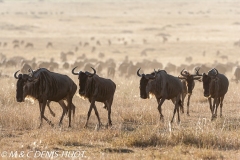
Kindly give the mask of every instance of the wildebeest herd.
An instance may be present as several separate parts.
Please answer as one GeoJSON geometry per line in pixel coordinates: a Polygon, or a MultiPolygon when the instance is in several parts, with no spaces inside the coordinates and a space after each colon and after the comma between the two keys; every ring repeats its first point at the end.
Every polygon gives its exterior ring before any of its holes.
{"type": "MultiPolygon", "coordinates": [[[[178,115],[178,122],[180,122],[180,109],[184,114],[184,99],[188,93],[187,108],[187,113],[189,116],[189,110],[190,98],[195,85],[194,79],[203,82],[204,97],[208,98],[212,115],[212,120],[217,117],[217,109],[220,104],[220,116],[222,116],[223,99],[228,90],[229,82],[226,76],[219,73],[217,69],[213,68],[206,73],[200,74],[199,72],[200,68],[195,69],[196,74],[190,74],[187,70],[183,69],[178,77],[169,74],[164,70],[158,70],[148,74],[139,74],[141,67],[135,72],[140,78],[140,98],[145,99],[150,98],[150,94],[155,96],[158,104],[158,109],[160,116],[160,120],[163,120],[162,108],[161,107],[165,100],[172,100],[174,107],[173,116],[171,122],[173,122],[176,111],[178,115]],[[211,100],[213,97],[213,104],[211,100]]],[[[46,120],[48,124],[53,125],[44,115],[46,104],[53,115],[49,104],[52,101],[58,102],[63,110],[59,124],[61,126],[64,115],[68,113],[69,121],[69,127],[71,127],[71,113],[75,114],[75,106],[72,102],[73,97],[77,89],[77,86],[72,79],[65,75],[49,71],[45,68],[40,68],[34,71],[30,68],[27,74],[18,74],[19,70],[14,73],[14,76],[17,80],[16,98],[18,102],[24,102],[25,97],[29,96],[38,99],[41,119],[40,128],[42,124],[42,119],[46,120]],[[67,106],[64,102],[65,99],[67,102],[67,106]]],[[[111,115],[111,108],[116,88],[116,84],[110,79],[106,79],[98,76],[95,69],[92,66],[93,73],[86,71],[75,72],[76,66],[72,70],[72,74],[78,76],[79,82],[79,95],[88,99],[90,103],[90,107],[88,113],[86,123],[84,127],[86,127],[93,108],[98,120],[99,126],[102,125],[95,103],[96,101],[104,103],[104,107],[108,112],[108,122],[107,126],[112,126],[111,115]]]]}

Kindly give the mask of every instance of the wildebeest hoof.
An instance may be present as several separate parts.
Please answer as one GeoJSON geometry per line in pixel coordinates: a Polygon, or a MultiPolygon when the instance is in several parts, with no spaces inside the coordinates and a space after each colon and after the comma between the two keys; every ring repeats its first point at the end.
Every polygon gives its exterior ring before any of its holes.
{"type": "Polygon", "coordinates": [[[42,125],[39,125],[38,129],[41,129],[42,127],[42,125]]]}
{"type": "Polygon", "coordinates": [[[106,128],[109,129],[107,128],[112,126],[112,123],[107,123],[106,128]]]}
{"type": "Polygon", "coordinates": [[[213,120],[217,118],[217,116],[215,115],[213,115],[211,120],[213,121],[213,120]]]}
{"type": "Polygon", "coordinates": [[[160,116],[160,121],[164,122],[164,116],[160,116]]]}

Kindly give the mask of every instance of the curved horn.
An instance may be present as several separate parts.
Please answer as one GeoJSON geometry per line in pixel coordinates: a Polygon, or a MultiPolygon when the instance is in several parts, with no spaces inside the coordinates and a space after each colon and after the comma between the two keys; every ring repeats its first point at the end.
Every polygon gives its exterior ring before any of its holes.
{"type": "Polygon", "coordinates": [[[214,68],[214,69],[216,72],[215,76],[219,75],[218,74],[218,70],[214,68]]]}
{"type": "Polygon", "coordinates": [[[196,75],[198,76],[202,76],[202,74],[199,74],[200,66],[197,70],[195,67],[196,75]]]}
{"type": "Polygon", "coordinates": [[[75,75],[79,75],[79,73],[75,73],[74,71],[77,67],[76,65],[76,67],[72,69],[72,74],[75,75]]]}
{"type": "Polygon", "coordinates": [[[19,76],[18,78],[17,73],[21,70],[19,70],[15,72],[14,77],[17,79],[19,79],[19,76]]]}
{"type": "Polygon", "coordinates": [[[183,71],[186,69],[183,69],[180,74],[185,77],[188,75],[184,74],[183,75],[183,71]]]}
{"type": "Polygon", "coordinates": [[[139,72],[141,68],[139,68],[137,72],[137,74],[139,77],[143,77],[142,76],[139,72]]]}
{"type": "Polygon", "coordinates": [[[91,67],[94,72],[92,75],[92,76],[96,74],[96,70],[92,67],[91,67]]]}

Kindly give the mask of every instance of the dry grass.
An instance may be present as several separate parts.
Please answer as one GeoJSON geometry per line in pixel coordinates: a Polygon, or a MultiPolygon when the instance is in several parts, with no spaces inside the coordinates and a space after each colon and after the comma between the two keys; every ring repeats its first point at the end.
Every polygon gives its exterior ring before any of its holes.
{"type": "MultiPolygon", "coordinates": [[[[94,114],[91,115],[89,128],[85,129],[83,127],[87,114],[89,103],[81,99],[77,96],[74,97],[74,102],[77,106],[77,111],[72,128],[67,128],[68,117],[65,117],[63,127],[58,127],[58,123],[61,113],[60,107],[56,103],[52,103],[52,107],[56,113],[56,117],[52,117],[46,108],[46,114],[53,122],[56,126],[52,129],[46,122],[41,129],[37,128],[39,124],[39,111],[37,103],[32,104],[31,102],[17,103],[13,95],[15,95],[15,85],[9,86],[6,85],[2,88],[7,92],[1,92],[1,101],[2,105],[1,109],[0,120],[1,131],[0,142],[1,150],[10,150],[43,151],[48,150],[71,151],[80,149],[86,151],[86,156],[92,158],[100,155],[108,159],[118,159],[134,157],[139,158],[176,159],[192,159],[193,157],[197,159],[228,159],[229,155],[236,159],[240,145],[239,137],[240,125],[239,110],[237,105],[231,105],[231,100],[236,99],[239,95],[234,95],[230,99],[230,95],[234,90],[233,86],[230,86],[228,94],[224,104],[223,112],[224,116],[213,121],[210,120],[210,111],[206,102],[199,103],[200,92],[193,95],[190,111],[190,117],[181,113],[181,124],[174,123],[170,124],[173,108],[172,102],[166,101],[163,106],[164,122],[159,121],[159,116],[155,99],[143,100],[137,96],[138,88],[135,84],[130,84],[123,87],[118,87],[112,108],[113,127],[107,129],[103,126],[99,130],[95,130],[95,125],[97,124],[97,120],[94,114]],[[9,99],[11,101],[3,101],[9,99]]],[[[103,109],[101,103],[97,105],[103,124],[107,124],[107,112],[103,109]]],[[[198,83],[195,91],[201,88],[201,84],[198,83]]],[[[124,82],[127,83],[123,78],[120,82],[116,79],[116,83],[124,82]]],[[[15,79],[7,79],[14,83],[15,79]]]]}

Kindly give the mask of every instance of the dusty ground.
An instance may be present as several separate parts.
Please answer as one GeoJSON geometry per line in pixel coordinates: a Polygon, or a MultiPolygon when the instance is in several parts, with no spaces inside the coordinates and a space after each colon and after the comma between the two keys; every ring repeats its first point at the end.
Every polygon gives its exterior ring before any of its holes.
{"type": "MultiPolygon", "coordinates": [[[[89,58],[98,58],[99,53],[104,53],[105,57],[101,58],[102,62],[112,57],[118,65],[128,56],[134,63],[147,59],[151,60],[156,59],[164,65],[170,62],[177,65],[186,64],[185,57],[192,56],[192,63],[225,63],[230,62],[238,64],[240,51],[240,47],[233,44],[240,40],[240,2],[232,0],[224,1],[220,0],[204,1],[159,1],[155,0],[147,1],[115,1],[61,1],[57,2],[51,1],[10,1],[0,2],[0,43],[1,41],[0,52],[10,58],[14,56],[21,56],[31,59],[36,57],[37,61],[49,61],[51,57],[61,65],[60,53],[71,51],[75,52],[74,56],[70,56],[69,63],[73,63],[75,58],[84,54],[89,58]],[[13,40],[22,42],[18,47],[14,47],[13,40]],[[27,43],[31,43],[35,46],[31,48],[25,47],[27,43]],[[48,41],[52,43],[52,47],[47,48],[48,41]],[[148,50],[146,55],[141,54],[143,50],[148,50]],[[85,42],[89,45],[84,47],[85,42]]],[[[62,128],[56,127],[52,128],[45,124],[42,129],[37,128],[39,124],[39,111],[36,101],[33,105],[29,102],[18,104],[15,99],[16,80],[12,78],[1,78],[1,92],[0,127],[1,132],[0,139],[0,154],[6,151],[8,160],[11,151],[18,151],[18,159],[21,151],[25,153],[24,158],[29,151],[32,159],[37,151],[58,151],[58,153],[76,151],[84,152],[84,159],[213,159],[240,159],[239,148],[240,144],[239,137],[240,126],[239,113],[239,85],[231,81],[228,94],[226,96],[223,112],[224,116],[211,123],[208,104],[203,97],[201,82],[196,84],[190,108],[190,116],[181,115],[181,126],[174,123],[171,130],[168,122],[172,115],[172,102],[165,102],[163,107],[164,123],[160,122],[155,99],[143,100],[139,98],[139,80],[137,76],[127,79],[115,76],[114,81],[118,84],[112,111],[113,127],[109,129],[102,128],[98,131],[94,130],[97,120],[93,113],[90,119],[90,125],[89,129],[83,129],[89,105],[88,101],[84,101],[76,95],[73,102],[78,105],[72,129],[67,128],[68,119],[64,118],[64,124],[62,128]]],[[[58,116],[52,118],[47,110],[46,114],[57,125],[61,111],[58,105],[53,103],[53,108],[58,116]]],[[[11,76],[20,66],[9,68],[0,67],[2,74],[11,76]]],[[[103,122],[107,122],[107,113],[97,102],[98,109],[103,122]]],[[[77,78],[71,75],[71,72],[58,68],[58,72],[68,74],[77,84],[77,78]]],[[[227,72],[228,79],[232,79],[232,72],[227,72]]],[[[54,158],[62,159],[67,157],[55,156],[54,158]]],[[[76,156],[75,159],[81,159],[81,156],[76,156]]],[[[5,155],[0,155],[0,159],[5,155]]]]}

